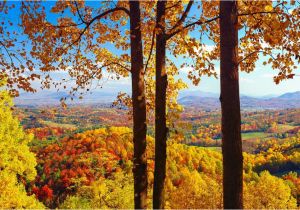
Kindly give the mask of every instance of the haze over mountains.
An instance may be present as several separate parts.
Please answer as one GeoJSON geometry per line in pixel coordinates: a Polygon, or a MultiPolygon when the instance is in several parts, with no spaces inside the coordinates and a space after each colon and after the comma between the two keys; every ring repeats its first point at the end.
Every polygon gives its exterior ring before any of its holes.
{"type": "MultiPolygon", "coordinates": [[[[240,99],[241,103],[241,109],[277,109],[296,108],[300,108],[300,91],[296,92],[286,93],[282,95],[278,96],[251,97],[249,96],[241,95],[240,99]]],[[[179,103],[180,103],[186,106],[199,107],[205,109],[220,109],[219,95],[213,94],[210,96],[206,93],[201,94],[201,91],[199,95],[190,95],[184,96],[179,99],[179,103]]]]}
{"type": "MultiPolygon", "coordinates": [[[[296,92],[286,93],[282,95],[278,96],[250,97],[251,96],[241,95],[241,109],[277,109],[296,108],[300,108],[300,91],[296,92]]],[[[220,108],[219,95],[220,94],[207,92],[197,91],[183,91],[179,97],[179,102],[185,106],[196,107],[204,109],[212,110],[220,108]]],[[[42,91],[34,94],[28,93],[23,93],[17,98],[15,100],[16,105],[21,106],[31,106],[60,105],[60,99],[64,97],[68,97],[68,94],[64,92],[42,91]]],[[[106,104],[111,104],[116,98],[117,93],[113,92],[104,92],[98,91],[91,94],[86,94],[82,100],[76,98],[72,103],[69,99],[67,102],[72,105],[83,104],[89,105],[106,104]]]]}

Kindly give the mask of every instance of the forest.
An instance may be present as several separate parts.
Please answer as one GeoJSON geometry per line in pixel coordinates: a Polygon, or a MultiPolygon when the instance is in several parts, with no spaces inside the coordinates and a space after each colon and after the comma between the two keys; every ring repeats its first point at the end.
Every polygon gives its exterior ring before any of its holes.
{"type": "Polygon", "coordinates": [[[300,4],[299,0],[225,1],[188,0],[122,1],[0,1],[0,209],[207,209],[300,209],[300,94],[299,90],[300,4]],[[250,84],[246,89],[255,90],[260,97],[251,97],[244,94],[246,84],[250,84]],[[217,96],[210,92],[200,92],[206,83],[217,92],[217,96]],[[198,95],[184,95],[185,91],[194,91],[197,86],[198,95]],[[273,96],[262,96],[268,90],[273,96]],[[112,92],[113,101],[107,101],[112,92]],[[268,85],[268,79],[272,82],[272,89],[268,85]],[[250,78],[258,83],[249,83],[250,78]]]}

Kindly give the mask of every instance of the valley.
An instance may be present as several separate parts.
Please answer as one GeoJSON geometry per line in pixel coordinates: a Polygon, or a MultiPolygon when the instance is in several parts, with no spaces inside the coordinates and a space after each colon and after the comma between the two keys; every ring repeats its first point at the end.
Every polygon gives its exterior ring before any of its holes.
{"type": "MultiPolygon", "coordinates": [[[[73,106],[66,109],[56,106],[18,108],[14,110],[26,131],[35,135],[34,139],[30,144],[31,150],[37,155],[38,161],[37,171],[38,175],[36,179],[28,185],[29,192],[33,193],[46,205],[52,208],[61,207],[59,208],[131,207],[133,201],[125,194],[132,192],[131,166],[132,150],[132,141],[131,120],[127,110],[92,106],[73,106]],[[105,204],[97,204],[100,198],[86,197],[86,192],[90,193],[94,190],[99,190],[101,186],[108,191],[102,194],[101,198],[105,204]],[[116,199],[109,191],[111,187],[116,188],[118,195],[122,194],[121,201],[116,199]],[[123,182],[122,187],[115,184],[119,181],[123,182]]],[[[221,178],[221,147],[220,110],[210,111],[192,107],[186,107],[179,118],[171,123],[168,144],[168,168],[166,189],[169,196],[168,200],[171,208],[197,206],[221,208],[221,186],[216,186],[221,178]],[[207,196],[205,204],[188,202],[184,204],[177,201],[178,193],[190,187],[189,177],[198,176],[211,185],[202,192],[214,190],[214,198],[219,202],[211,202],[207,196]]],[[[300,109],[283,109],[285,110],[242,111],[242,132],[244,159],[245,183],[251,189],[253,183],[257,182],[257,187],[263,187],[262,179],[278,179],[277,184],[283,180],[293,183],[294,195],[299,198],[300,148],[300,109]]],[[[153,125],[153,121],[150,125],[147,139],[149,152],[148,171],[150,187],[153,183],[153,125]]],[[[246,206],[251,207],[251,203],[246,202],[246,206]]],[[[250,196],[245,190],[245,197],[250,196]]],[[[199,183],[197,187],[205,187],[199,183]]],[[[285,184],[281,183],[284,189],[285,184]]]]}

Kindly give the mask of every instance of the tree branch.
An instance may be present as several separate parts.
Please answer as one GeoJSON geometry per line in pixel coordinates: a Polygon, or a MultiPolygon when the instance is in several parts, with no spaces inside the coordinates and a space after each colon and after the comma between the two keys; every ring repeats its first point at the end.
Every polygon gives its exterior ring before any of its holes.
{"type": "Polygon", "coordinates": [[[254,54],[259,53],[265,53],[269,55],[271,57],[272,57],[273,60],[275,60],[274,56],[270,53],[267,52],[263,50],[256,50],[258,51],[254,51],[250,53],[243,58],[239,61],[238,60],[238,65],[242,62],[250,57],[254,54]]]}
{"type": "Polygon", "coordinates": [[[239,64],[250,57],[254,54],[262,52],[265,52],[261,50],[256,50],[258,51],[254,51],[250,53],[244,57],[239,61],[238,60],[238,64],[239,64]]]}
{"type": "Polygon", "coordinates": [[[181,1],[179,1],[173,5],[169,7],[166,7],[165,10],[167,10],[175,7],[178,6],[181,1]]]}
{"type": "Polygon", "coordinates": [[[148,58],[146,63],[144,72],[146,72],[146,71],[148,67],[149,62],[151,58],[154,46],[155,34],[156,25],[153,30],[152,38],[150,51],[149,54],[148,58]]]}
{"type": "MultiPolygon", "coordinates": [[[[97,73],[102,70],[102,69],[112,65],[116,65],[121,66],[121,67],[126,69],[126,70],[130,71],[130,69],[124,66],[123,65],[116,62],[110,62],[110,63],[102,65],[102,66],[97,69],[91,74],[87,77],[86,78],[85,80],[77,84],[78,85],[74,88],[73,89],[70,93],[73,94],[77,91],[79,87],[84,87],[88,81],[93,79],[97,73]]],[[[68,81],[69,80],[64,81],[67,83],[68,81]]]]}
{"type": "Polygon", "coordinates": [[[77,12],[81,21],[86,24],[88,23],[84,20],[84,19],[80,13],[78,6],[77,1],[74,1],[74,3],[76,7],[77,12]]]}
{"type": "Polygon", "coordinates": [[[189,12],[194,2],[194,0],[190,0],[184,12],[181,17],[173,27],[171,30],[171,31],[174,30],[183,23],[184,23],[185,19],[186,19],[189,12]]]}
{"type": "Polygon", "coordinates": [[[9,52],[9,51],[2,41],[0,41],[0,45],[2,45],[5,50],[11,61],[11,65],[13,65],[13,60],[9,52]]]}
{"type": "MultiPolygon", "coordinates": [[[[79,26],[83,24],[86,24],[86,22],[80,22],[82,23],[78,23],[67,25],[57,25],[47,24],[46,27],[62,28],[71,27],[79,26]]],[[[35,18],[35,17],[29,12],[27,7],[23,1],[22,2],[22,8],[24,8],[26,12],[34,22],[35,18]]],[[[33,10],[32,8],[31,10],[33,10]]]]}
{"type": "MultiPolygon", "coordinates": [[[[262,14],[273,14],[278,12],[274,11],[268,11],[270,12],[266,11],[257,11],[259,12],[247,13],[242,13],[237,15],[240,16],[245,16],[249,15],[262,14]]],[[[281,5],[284,5],[282,1],[281,3],[279,3],[272,8],[274,9],[281,5]]]]}
{"type": "Polygon", "coordinates": [[[167,40],[171,38],[178,33],[182,31],[183,31],[183,30],[195,25],[201,25],[209,23],[214,21],[220,18],[220,16],[216,16],[218,17],[215,17],[211,19],[204,21],[199,20],[195,22],[188,24],[184,26],[183,27],[183,28],[177,30],[171,33],[166,35],[166,38],[167,40]]]}
{"type": "Polygon", "coordinates": [[[110,65],[115,65],[119,66],[123,68],[129,72],[131,72],[131,70],[127,67],[119,63],[115,62],[111,62],[110,65]]]}
{"type": "Polygon", "coordinates": [[[98,20],[102,18],[110,13],[112,13],[116,11],[123,11],[127,14],[130,15],[130,13],[127,8],[121,7],[118,7],[111,9],[104,12],[98,15],[93,18],[88,22],[87,22],[85,27],[80,33],[77,39],[75,40],[71,43],[65,48],[62,50],[64,51],[81,40],[81,38],[83,35],[94,21],[98,20]]]}
{"type": "Polygon", "coordinates": [[[275,14],[278,12],[272,11],[269,12],[265,11],[258,11],[260,12],[246,13],[242,13],[237,15],[240,16],[246,16],[250,15],[263,14],[275,14]]]}

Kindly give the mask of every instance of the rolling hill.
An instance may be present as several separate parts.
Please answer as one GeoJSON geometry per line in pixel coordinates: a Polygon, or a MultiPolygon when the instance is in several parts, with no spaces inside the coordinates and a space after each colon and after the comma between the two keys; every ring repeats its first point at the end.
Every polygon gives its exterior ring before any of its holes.
{"type": "MultiPolygon", "coordinates": [[[[298,92],[286,93],[284,94],[276,97],[264,98],[258,98],[246,96],[241,96],[240,98],[241,104],[241,108],[244,109],[279,109],[296,108],[300,108],[300,91],[296,91],[298,92]]],[[[211,110],[220,108],[220,105],[219,98],[214,95],[210,96],[212,97],[204,96],[200,95],[201,93],[198,95],[188,95],[184,96],[179,99],[179,103],[180,103],[185,106],[190,106],[202,108],[211,110]]]]}
{"type": "MultiPolygon", "coordinates": [[[[282,95],[274,97],[261,97],[261,98],[242,95],[240,97],[242,109],[277,109],[296,108],[300,108],[300,91],[295,92],[287,93],[282,95]]],[[[218,94],[214,93],[199,91],[186,91],[181,93],[179,97],[179,103],[185,106],[195,107],[203,109],[212,110],[219,109],[220,107],[219,97],[218,94]]],[[[24,93],[14,100],[17,106],[31,106],[60,105],[60,99],[69,95],[64,92],[42,91],[35,94],[28,93],[24,93]]],[[[110,104],[116,99],[117,93],[111,92],[105,92],[97,91],[87,95],[81,100],[77,99],[72,102],[69,99],[68,103],[71,105],[99,105],[110,104]]]]}

